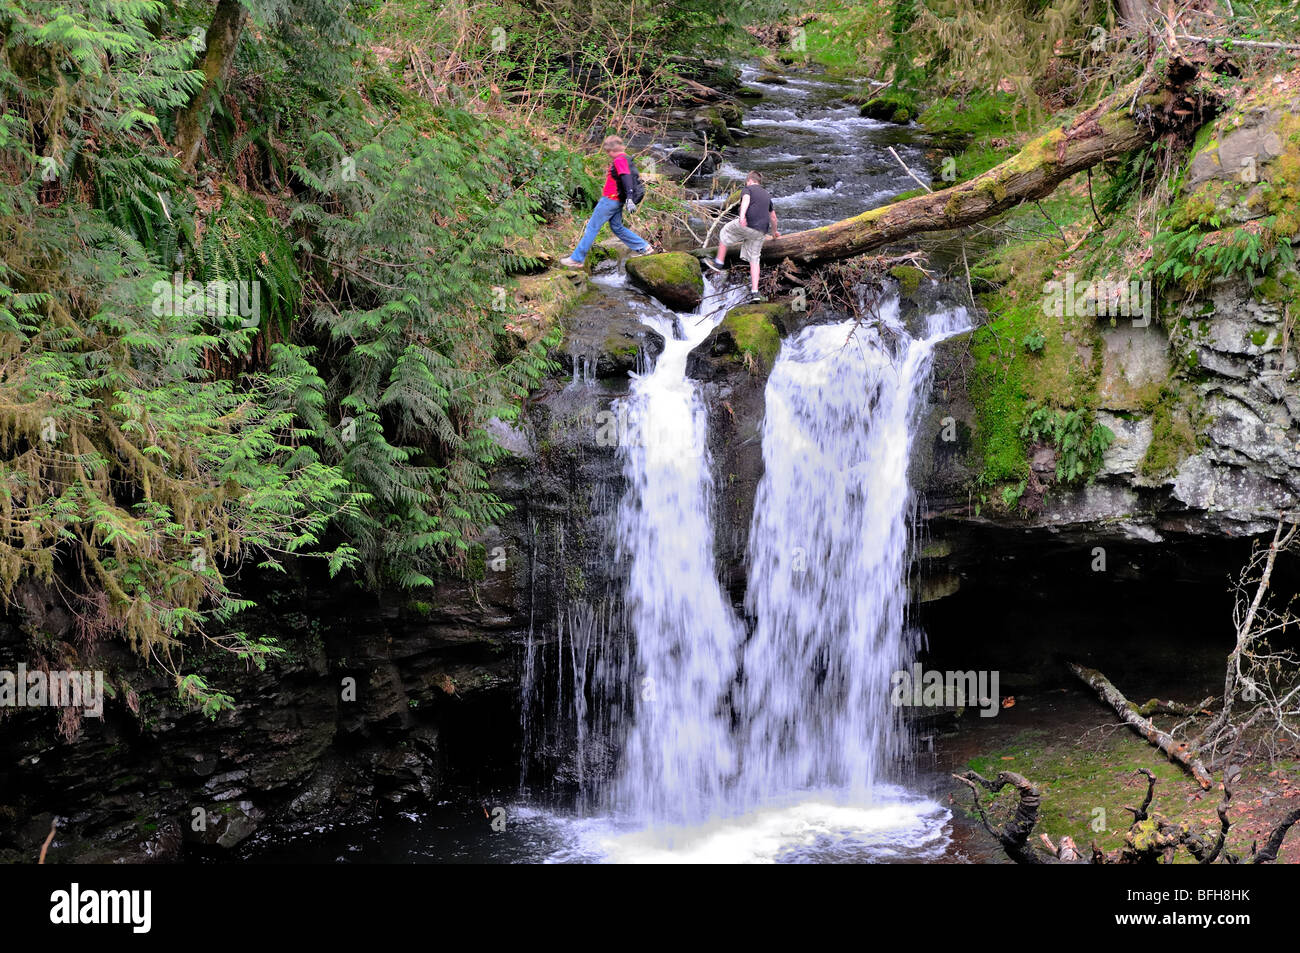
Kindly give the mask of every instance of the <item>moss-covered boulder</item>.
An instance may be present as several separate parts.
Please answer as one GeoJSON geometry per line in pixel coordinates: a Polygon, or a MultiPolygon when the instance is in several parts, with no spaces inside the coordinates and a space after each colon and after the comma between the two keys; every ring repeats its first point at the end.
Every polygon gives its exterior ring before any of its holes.
{"type": "Polygon", "coordinates": [[[712,146],[730,144],[736,141],[736,137],[728,126],[740,126],[739,108],[731,104],[718,104],[699,108],[692,117],[692,127],[702,140],[712,146]]]}
{"type": "Polygon", "coordinates": [[[626,266],[628,277],[637,286],[676,311],[693,311],[702,302],[704,287],[701,265],[696,257],[684,252],[672,252],[630,258],[626,266]]]}
{"type": "Polygon", "coordinates": [[[719,380],[733,375],[742,369],[765,378],[772,368],[779,350],[782,337],[790,332],[796,323],[796,314],[788,301],[745,304],[732,308],[708,337],[688,356],[687,375],[702,380],[719,380]]]}
{"type": "Polygon", "coordinates": [[[1171,224],[1177,229],[1196,226],[1209,231],[1263,218],[1274,240],[1295,240],[1300,234],[1300,97],[1276,93],[1266,87],[1253,91],[1234,110],[1219,117],[1199,131],[1183,180],[1182,194],[1172,209],[1171,224]]]}
{"type": "Polygon", "coordinates": [[[905,124],[915,119],[919,112],[914,98],[905,93],[891,91],[870,99],[862,105],[859,111],[861,116],[885,122],[905,124]]]}
{"type": "Polygon", "coordinates": [[[914,266],[900,264],[891,268],[889,273],[898,282],[900,296],[913,296],[918,292],[921,282],[926,276],[922,270],[914,266]]]}

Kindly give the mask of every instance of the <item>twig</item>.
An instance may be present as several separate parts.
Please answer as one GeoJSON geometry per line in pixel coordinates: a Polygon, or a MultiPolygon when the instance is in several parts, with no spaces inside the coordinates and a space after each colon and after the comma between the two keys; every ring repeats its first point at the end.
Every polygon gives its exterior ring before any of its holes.
{"type": "Polygon", "coordinates": [[[54,817],[51,822],[50,830],[41,848],[38,861],[38,864],[44,864],[45,862],[47,851],[55,835],[58,823],[58,818],[54,817]]]}
{"type": "Polygon", "coordinates": [[[887,147],[889,152],[896,160],[908,175],[928,192],[933,192],[932,188],[913,173],[911,169],[907,166],[892,146],[887,147]]]}
{"type": "Polygon", "coordinates": [[[1093,192],[1091,167],[1087,171],[1087,180],[1090,205],[1096,222],[1098,226],[1104,229],[1105,227],[1098,213],[1095,203],[1093,192]]]}
{"type": "Polygon", "coordinates": [[[1250,48],[1300,50],[1300,44],[1269,41],[1259,41],[1241,40],[1229,37],[1210,37],[1186,34],[1178,34],[1176,39],[1194,42],[1200,42],[1215,46],[1238,46],[1250,48]]]}

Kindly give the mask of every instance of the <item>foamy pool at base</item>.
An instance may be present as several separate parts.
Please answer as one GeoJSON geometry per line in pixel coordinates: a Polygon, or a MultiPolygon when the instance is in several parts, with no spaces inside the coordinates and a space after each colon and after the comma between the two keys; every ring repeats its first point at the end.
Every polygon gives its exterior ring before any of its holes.
{"type": "Polygon", "coordinates": [[[874,803],[856,804],[839,801],[833,792],[809,793],[805,798],[699,824],[643,826],[601,817],[570,819],[527,808],[519,808],[519,822],[549,828],[565,845],[544,859],[551,863],[862,863],[923,862],[941,859],[949,846],[951,812],[935,802],[895,787],[880,788],[874,803]]]}

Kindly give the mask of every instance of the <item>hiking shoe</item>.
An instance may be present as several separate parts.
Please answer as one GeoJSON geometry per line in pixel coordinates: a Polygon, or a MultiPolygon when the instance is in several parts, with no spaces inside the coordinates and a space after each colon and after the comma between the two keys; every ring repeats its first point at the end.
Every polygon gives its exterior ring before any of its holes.
{"type": "Polygon", "coordinates": [[[562,266],[568,268],[575,268],[580,269],[584,267],[584,263],[577,261],[571,257],[567,256],[557,262],[562,266]]]}
{"type": "Polygon", "coordinates": [[[762,303],[768,301],[767,297],[760,292],[756,291],[752,291],[748,299],[749,303],[762,303]]]}
{"type": "Polygon", "coordinates": [[[722,265],[718,263],[715,259],[709,258],[704,258],[704,264],[715,273],[721,274],[726,273],[727,269],[722,265]]]}
{"type": "Polygon", "coordinates": [[[648,245],[644,249],[630,252],[630,257],[639,257],[661,253],[652,245],[648,245]]]}

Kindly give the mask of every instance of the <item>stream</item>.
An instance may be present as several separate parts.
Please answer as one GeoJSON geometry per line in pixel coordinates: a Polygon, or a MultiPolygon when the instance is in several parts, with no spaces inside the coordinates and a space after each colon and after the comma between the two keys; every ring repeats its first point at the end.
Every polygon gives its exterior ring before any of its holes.
{"type": "MultiPolygon", "coordinates": [[[[331,830],[290,845],[268,845],[251,859],[434,862],[952,862],[954,818],[914,775],[899,770],[910,747],[898,709],[889,704],[890,674],[908,665],[924,635],[908,624],[906,578],[913,554],[914,497],[906,477],[915,418],[929,386],[930,359],[936,343],[969,327],[965,309],[942,310],[903,324],[896,298],[882,301],[878,325],[815,324],[784,343],[766,386],[763,462],[747,557],[749,584],[744,606],[735,606],[720,584],[714,560],[706,407],[686,369],[687,355],[746,293],[724,276],[706,275],[706,297],[697,314],[675,313],[629,288],[621,272],[593,278],[601,290],[665,337],[666,349],[615,404],[620,428],[618,455],[628,489],[617,505],[613,546],[628,568],[623,620],[556,619],[554,637],[529,644],[521,689],[525,724],[552,716],[532,705],[537,680],[562,667],[574,685],[566,694],[578,794],[568,801],[511,792],[469,806],[459,801],[373,827],[331,830]],[[603,775],[588,768],[604,756],[615,762],[603,775]],[[554,666],[533,664],[542,652],[554,654],[554,666]]],[[[728,190],[757,168],[774,197],[783,233],[828,224],[916,186],[887,150],[890,145],[919,176],[926,176],[925,140],[918,130],[864,119],[841,98],[852,87],[807,75],[791,76],[787,85],[763,85],[764,99],[744,115],[748,137],[727,150],[718,174],[728,190]]]]}

